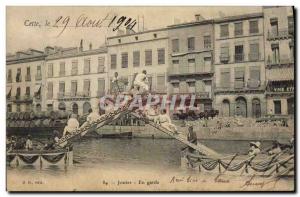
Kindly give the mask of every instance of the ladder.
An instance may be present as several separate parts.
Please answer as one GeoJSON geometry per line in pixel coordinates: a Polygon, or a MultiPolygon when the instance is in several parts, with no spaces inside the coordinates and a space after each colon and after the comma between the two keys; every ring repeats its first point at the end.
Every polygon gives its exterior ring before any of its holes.
{"type": "Polygon", "coordinates": [[[130,113],[130,111],[128,109],[130,105],[130,102],[116,110],[102,116],[98,119],[90,123],[83,127],[78,128],[78,129],[70,134],[66,135],[59,139],[55,146],[63,145],[64,144],[68,141],[75,138],[77,136],[83,136],[88,132],[99,128],[117,119],[126,114],[130,113]]]}
{"type": "MultiPolygon", "coordinates": [[[[165,133],[173,138],[174,138],[184,144],[196,150],[205,155],[208,155],[214,157],[218,157],[220,156],[217,152],[198,142],[197,145],[196,145],[192,143],[187,140],[187,136],[183,134],[179,134],[172,132],[158,124],[157,124],[150,120],[148,120],[147,124],[148,124],[162,132],[165,133]]],[[[145,118],[143,118],[139,115],[133,112],[131,112],[131,115],[135,116],[135,117],[145,121],[145,118]]]]}

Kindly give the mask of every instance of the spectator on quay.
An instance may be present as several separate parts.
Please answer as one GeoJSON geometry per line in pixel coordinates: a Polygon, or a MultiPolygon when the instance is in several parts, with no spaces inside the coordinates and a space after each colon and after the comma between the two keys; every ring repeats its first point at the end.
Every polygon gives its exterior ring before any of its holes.
{"type": "Polygon", "coordinates": [[[33,144],[32,140],[31,135],[28,135],[27,138],[25,146],[26,151],[27,150],[32,150],[33,148],[33,144]]]}

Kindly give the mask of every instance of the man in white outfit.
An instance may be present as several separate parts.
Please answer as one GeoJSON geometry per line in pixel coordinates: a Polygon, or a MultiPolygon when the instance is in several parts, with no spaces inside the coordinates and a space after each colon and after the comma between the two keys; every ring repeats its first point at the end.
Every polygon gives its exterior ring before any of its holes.
{"type": "Polygon", "coordinates": [[[161,126],[170,131],[176,134],[178,134],[177,128],[176,125],[173,124],[169,115],[167,114],[165,109],[163,109],[161,114],[159,116],[159,122],[161,126]]]}
{"type": "Polygon", "coordinates": [[[134,81],[134,86],[137,86],[139,88],[139,92],[144,92],[149,90],[148,81],[147,75],[145,74],[147,74],[146,70],[143,70],[142,73],[137,74],[134,81]]]}
{"type": "Polygon", "coordinates": [[[63,136],[68,135],[66,134],[70,134],[76,131],[79,127],[79,123],[77,119],[76,120],[76,115],[74,114],[72,114],[67,123],[67,125],[64,129],[63,136]]]}

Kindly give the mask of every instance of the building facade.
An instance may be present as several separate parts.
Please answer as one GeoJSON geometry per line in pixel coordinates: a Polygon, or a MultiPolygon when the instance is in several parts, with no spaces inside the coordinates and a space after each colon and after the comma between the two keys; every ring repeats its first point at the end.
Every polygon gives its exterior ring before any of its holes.
{"type": "Polygon", "coordinates": [[[145,70],[147,71],[150,91],[158,93],[167,93],[166,75],[168,64],[167,51],[168,53],[168,34],[167,29],[158,29],[135,33],[126,32],[125,34],[107,38],[108,56],[108,63],[110,83],[110,88],[111,92],[116,92],[111,82],[116,71],[119,75],[119,86],[117,91],[128,91],[132,85],[135,75],[145,70]]]}
{"type": "Polygon", "coordinates": [[[100,97],[106,94],[107,88],[107,78],[108,74],[106,68],[106,64],[107,60],[106,55],[107,51],[106,47],[96,49],[92,49],[92,45],[88,50],[83,50],[81,42],[81,47],[61,48],[55,48],[53,53],[49,54],[46,58],[46,96],[45,109],[49,111],[55,110],[70,111],[76,114],[82,115],[88,113],[89,108],[98,111],[100,97]]]}
{"type": "MultiPolygon", "coordinates": [[[[199,108],[202,111],[212,109],[212,102],[213,98],[212,89],[213,69],[212,65],[213,57],[213,20],[204,20],[200,15],[196,15],[196,20],[192,22],[173,25],[168,27],[169,41],[169,66],[168,71],[169,93],[171,95],[196,95],[194,106],[199,108]]],[[[188,98],[186,102],[190,102],[188,98]]]]}
{"type": "Polygon", "coordinates": [[[267,89],[266,93],[267,99],[267,107],[268,113],[278,115],[293,115],[294,113],[294,69],[294,16],[292,7],[263,7],[264,16],[265,36],[265,56],[267,84],[267,89]]]}
{"type": "Polygon", "coordinates": [[[22,112],[34,110],[41,111],[42,109],[44,98],[43,92],[44,88],[43,80],[45,76],[44,73],[44,63],[45,55],[44,51],[34,50],[36,49],[29,49],[26,51],[19,51],[12,55],[7,55],[6,58],[6,92],[7,108],[7,112],[22,112]]]}
{"type": "Polygon", "coordinates": [[[254,117],[256,118],[265,115],[266,111],[265,87],[264,43],[264,27],[263,12],[243,15],[226,17],[215,20],[214,31],[215,36],[214,45],[214,63],[215,71],[214,80],[215,108],[218,109],[221,116],[233,116],[254,117]]]}

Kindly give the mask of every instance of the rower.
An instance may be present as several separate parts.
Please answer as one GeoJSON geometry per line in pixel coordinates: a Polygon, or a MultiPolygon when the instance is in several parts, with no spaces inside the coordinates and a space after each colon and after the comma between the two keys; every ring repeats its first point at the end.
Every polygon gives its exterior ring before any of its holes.
{"type": "Polygon", "coordinates": [[[91,124],[92,123],[100,118],[99,114],[95,112],[93,112],[93,111],[90,107],[89,112],[89,114],[86,119],[86,122],[83,123],[80,128],[82,128],[86,126],[87,124],[91,124]]]}
{"type": "Polygon", "coordinates": [[[142,93],[148,92],[149,88],[148,84],[147,71],[145,70],[143,70],[142,73],[137,74],[134,81],[134,86],[136,86],[139,92],[142,93]]]}
{"type": "Polygon", "coordinates": [[[68,135],[66,134],[70,134],[76,131],[79,127],[79,123],[77,119],[76,120],[77,115],[76,114],[72,114],[67,123],[67,125],[64,129],[63,136],[68,135]]]}
{"type": "Polygon", "coordinates": [[[260,149],[261,144],[258,140],[257,142],[250,142],[250,148],[248,154],[249,156],[253,156],[259,154],[261,151],[261,147],[260,149]]]}
{"type": "Polygon", "coordinates": [[[163,109],[161,114],[159,116],[159,122],[161,126],[170,131],[174,133],[174,134],[178,134],[178,132],[176,127],[177,126],[173,124],[171,120],[169,115],[166,113],[166,109],[163,109]]]}

